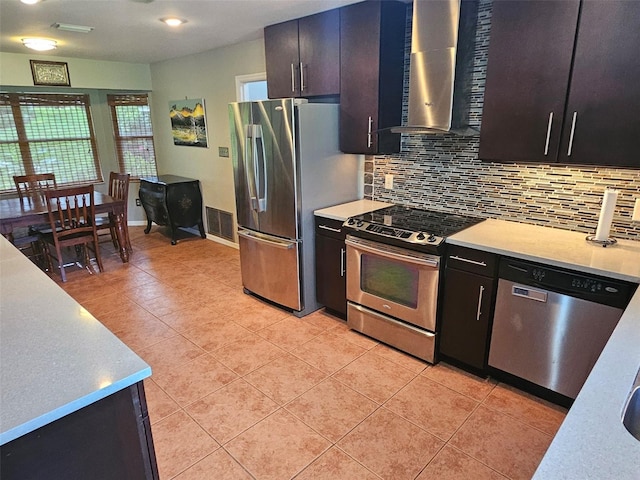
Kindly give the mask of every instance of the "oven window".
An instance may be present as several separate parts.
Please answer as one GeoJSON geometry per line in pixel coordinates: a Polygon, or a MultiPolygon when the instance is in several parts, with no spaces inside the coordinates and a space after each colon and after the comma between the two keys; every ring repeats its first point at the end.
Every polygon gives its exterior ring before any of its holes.
{"type": "Polygon", "coordinates": [[[368,293],[411,308],[416,308],[418,303],[419,268],[416,266],[371,255],[363,254],[361,258],[361,290],[368,293]]]}

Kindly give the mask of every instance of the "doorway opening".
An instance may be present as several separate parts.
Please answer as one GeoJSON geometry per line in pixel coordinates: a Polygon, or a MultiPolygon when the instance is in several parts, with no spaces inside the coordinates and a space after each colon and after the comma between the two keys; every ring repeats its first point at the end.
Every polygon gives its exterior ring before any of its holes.
{"type": "Polygon", "coordinates": [[[267,86],[266,73],[262,72],[262,73],[236,76],[236,81],[237,101],[253,101],[266,100],[268,99],[267,92],[267,86]]]}

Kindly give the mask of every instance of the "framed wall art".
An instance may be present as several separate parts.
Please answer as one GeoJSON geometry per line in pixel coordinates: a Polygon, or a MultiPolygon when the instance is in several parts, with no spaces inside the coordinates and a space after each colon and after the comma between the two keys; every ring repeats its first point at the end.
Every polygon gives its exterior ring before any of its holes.
{"type": "Polygon", "coordinates": [[[182,100],[169,101],[169,114],[171,122],[172,134],[174,145],[203,147],[208,149],[208,143],[204,103],[204,99],[186,99],[182,100]]]}
{"type": "Polygon", "coordinates": [[[68,68],[68,64],[65,62],[58,62],[39,60],[30,60],[32,74],[34,85],[63,86],[70,86],[70,80],[68,68]]]}

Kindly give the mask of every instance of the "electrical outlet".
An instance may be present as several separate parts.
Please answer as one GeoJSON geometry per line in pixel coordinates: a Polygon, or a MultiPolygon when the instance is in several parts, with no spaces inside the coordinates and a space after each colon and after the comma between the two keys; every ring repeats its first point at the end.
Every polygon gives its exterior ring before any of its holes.
{"type": "Polygon", "coordinates": [[[384,188],[387,189],[393,189],[393,184],[394,178],[393,174],[385,174],[385,179],[384,188]]]}
{"type": "Polygon", "coordinates": [[[141,206],[141,202],[139,198],[136,198],[135,200],[136,206],[141,206]]]}

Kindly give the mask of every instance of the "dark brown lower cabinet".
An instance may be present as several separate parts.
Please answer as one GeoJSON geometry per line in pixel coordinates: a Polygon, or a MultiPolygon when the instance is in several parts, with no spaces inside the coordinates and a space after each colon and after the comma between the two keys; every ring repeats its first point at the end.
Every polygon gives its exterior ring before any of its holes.
{"type": "Polygon", "coordinates": [[[315,245],[316,265],[316,295],[317,301],[342,318],[346,318],[346,262],[345,239],[346,235],[342,230],[342,221],[319,217],[315,217],[316,227],[315,245]]]}
{"type": "Polygon", "coordinates": [[[122,480],[159,479],[143,385],[139,382],[25,435],[0,446],[0,479],[5,480],[122,480]]]}
{"type": "Polygon", "coordinates": [[[450,247],[447,254],[440,337],[440,352],[444,357],[452,359],[480,372],[486,369],[491,321],[493,316],[496,284],[495,269],[496,262],[494,254],[458,247],[450,247]]]}

